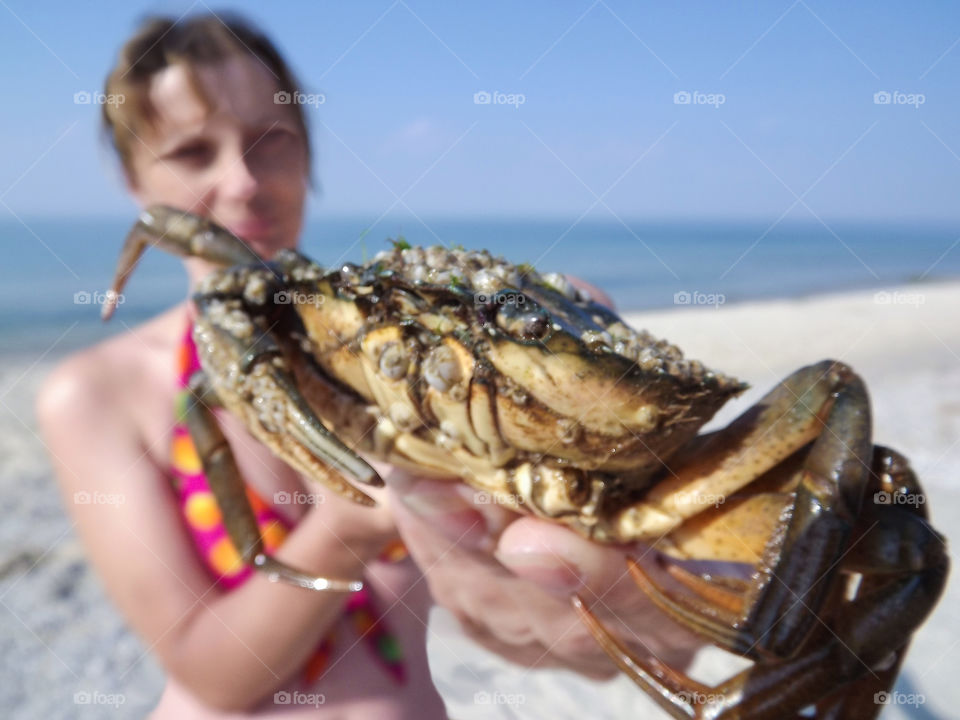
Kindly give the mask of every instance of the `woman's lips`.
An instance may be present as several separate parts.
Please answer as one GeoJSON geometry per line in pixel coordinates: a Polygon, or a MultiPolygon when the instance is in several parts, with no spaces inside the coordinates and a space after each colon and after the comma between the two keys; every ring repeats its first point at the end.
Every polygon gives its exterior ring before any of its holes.
{"type": "Polygon", "coordinates": [[[269,238],[275,232],[275,225],[272,221],[262,218],[254,218],[226,224],[226,226],[233,234],[247,240],[261,240],[269,238]]]}

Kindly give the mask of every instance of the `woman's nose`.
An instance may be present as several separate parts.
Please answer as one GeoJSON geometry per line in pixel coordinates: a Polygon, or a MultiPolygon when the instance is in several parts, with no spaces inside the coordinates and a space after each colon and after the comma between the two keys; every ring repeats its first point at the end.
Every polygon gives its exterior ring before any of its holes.
{"type": "Polygon", "coordinates": [[[240,151],[230,155],[226,155],[224,159],[224,167],[221,173],[220,189],[222,194],[230,199],[248,200],[254,196],[260,187],[260,182],[254,172],[248,159],[240,151]]]}

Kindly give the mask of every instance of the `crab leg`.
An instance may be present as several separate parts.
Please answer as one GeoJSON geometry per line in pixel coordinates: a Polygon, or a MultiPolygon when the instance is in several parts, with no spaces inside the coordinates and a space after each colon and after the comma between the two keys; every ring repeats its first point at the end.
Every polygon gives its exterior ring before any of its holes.
{"type": "MultiPolygon", "coordinates": [[[[202,314],[196,321],[194,331],[202,366],[215,370],[216,385],[214,389],[226,408],[243,420],[250,431],[290,465],[310,478],[321,478],[328,487],[350,500],[368,506],[375,505],[373,499],[349,483],[347,479],[377,487],[384,485],[376,471],[325,427],[296,387],[296,383],[288,370],[280,348],[268,333],[260,333],[253,340],[236,336],[202,314]]],[[[259,331],[254,327],[251,334],[259,331]]]]}
{"type": "MultiPolygon", "coordinates": [[[[365,461],[327,430],[297,388],[277,341],[242,307],[242,291],[232,299],[199,294],[194,299],[202,311],[195,323],[194,337],[205,368],[215,370],[216,388],[202,372],[190,384],[195,401],[187,413],[187,422],[231,539],[243,559],[277,579],[317,590],[353,590],[361,587],[361,582],[322,579],[283,564],[266,555],[235,459],[215,419],[204,401],[215,401],[245,420],[250,431],[296,469],[310,478],[319,479],[341,495],[363,505],[374,505],[373,499],[349,483],[348,479],[375,486],[383,485],[381,478],[365,461]]],[[[220,265],[265,265],[240,239],[208,220],[167,207],[156,206],[144,211],[126,239],[103,317],[109,319],[131,271],[148,246],[157,245],[177,255],[201,258],[220,265]]],[[[276,270],[266,265],[252,283],[262,292],[276,270]]]]}
{"type": "Polygon", "coordinates": [[[731,623],[731,617],[719,617],[707,602],[693,598],[680,602],[661,590],[637,563],[631,563],[630,568],[639,585],[668,613],[697,630],[721,646],[755,658],[764,655],[788,658],[808,635],[817,618],[810,609],[820,607],[850,537],[869,473],[870,429],[869,407],[863,382],[844,366],[831,368],[841,386],[831,407],[825,426],[805,459],[786,532],[777,533],[770,539],[751,588],[743,602],[750,614],[731,623]]]}
{"type": "Polygon", "coordinates": [[[109,320],[116,310],[118,297],[123,290],[130,274],[147,248],[155,245],[176,255],[187,257],[199,257],[225,266],[258,263],[263,260],[238,238],[209,220],[165,206],[153,206],[142,212],[138,220],[128,234],[121,252],[113,283],[101,311],[102,320],[109,320]]]}
{"type": "MultiPolygon", "coordinates": [[[[852,450],[826,467],[846,469],[850,477],[836,478],[834,504],[820,508],[820,515],[845,515],[849,509],[857,517],[853,543],[841,543],[843,572],[863,574],[854,593],[837,573],[825,573],[825,586],[832,602],[823,603],[824,619],[803,608],[817,624],[811,630],[791,616],[791,607],[783,615],[780,623],[788,629],[783,646],[773,648],[781,654],[760,662],[715,688],[708,688],[655,661],[638,659],[592,617],[578,597],[572,601],[590,629],[615,662],[675,718],[736,718],[762,720],[794,716],[809,705],[816,705],[818,718],[837,720],[870,720],[883,708],[874,695],[889,690],[895,680],[913,632],[934,607],[945,584],[949,562],[943,539],[927,525],[917,480],[903,458],[886,448],[876,447],[869,474],[842,464],[854,454],[852,450]],[[849,483],[859,476],[864,478],[853,508],[844,507],[841,497],[853,492],[849,483]],[[874,493],[887,493],[877,505],[874,493]],[[913,500],[898,502],[893,496],[913,500]]],[[[758,647],[743,645],[750,639],[756,646],[765,639],[750,627],[756,612],[743,624],[729,622],[737,594],[746,607],[754,594],[738,582],[694,580],[676,567],[669,573],[698,597],[689,598],[669,592],[633,560],[629,569],[651,600],[674,618],[724,648],[759,659],[758,647]],[[728,607],[709,609],[705,603],[718,599],[717,591],[722,585],[728,607]]],[[[857,426],[851,404],[840,396],[829,427],[836,431],[846,423],[857,426]]],[[[821,454],[813,456],[811,468],[824,460],[821,454]]],[[[808,529],[813,521],[804,517],[800,525],[808,529]]],[[[767,602],[762,591],[758,606],[767,602]]],[[[851,395],[859,395],[855,381],[851,395]]],[[[805,516],[801,505],[796,516],[805,516]]]]}
{"type": "Polygon", "coordinates": [[[763,581],[757,584],[753,611],[746,621],[744,630],[753,634],[760,647],[779,657],[785,657],[796,651],[798,641],[807,637],[811,628],[818,620],[811,609],[821,606],[847,546],[861,507],[861,497],[870,479],[872,452],[869,402],[863,381],[848,368],[841,366],[835,370],[841,385],[824,427],[804,463],[804,473],[793,502],[793,513],[785,535],[774,535],[761,566],[763,581]]]}
{"type": "Polygon", "coordinates": [[[280,580],[309,589],[335,591],[357,591],[364,585],[359,581],[323,578],[289,566],[274,559],[265,553],[256,519],[246,494],[246,487],[229,446],[209,406],[216,401],[216,395],[200,370],[191,378],[190,387],[193,397],[185,412],[185,419],[210,486],[222,515],[229,538],[244,561],[269,574],[272,581],[280,580]]]}
{"type": "Polygon", "coordinates": [[[609,534],[626,543],[635,539],[652,540],[664,537],[688,519],[703,512],[708,504],[712,505],[737,492],[780,463],[819,435],[838,391],[851,371],[840,363],[828,360],[800,369],[785,379],[755,405],[725,428],[711,435],[699,444],[695,454],[669,461],[670,476],[661,481],[638,503],[621,511],[610,521],[609,534]]]}

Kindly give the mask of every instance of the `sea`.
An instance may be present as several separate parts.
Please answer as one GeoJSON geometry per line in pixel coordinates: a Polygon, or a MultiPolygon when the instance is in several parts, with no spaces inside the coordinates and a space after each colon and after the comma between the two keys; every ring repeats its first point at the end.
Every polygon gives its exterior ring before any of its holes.
{"type": "MultiPolygon", "coordinates": [[[[715,306],[751,300],[931,282],[960,276],[960,226],[931,223],[783,222],[772,227],[765,221],[670,222],[491,218],[376,218],[359,217],[309,218],[302,239],[302,250],[326,267],[362,262],[401,238],[412,245],[444,244],[487,249],[516,263],[531,263],[541,271],[573,274],[609,293],[620,312],[672,307],[715,306]]],[[[130,220],[122,218],[7,218],[0,221],[0,353],[31,356],[60,355],[96,342],[143,321],[184,298],[188,287],[180,261],[160,250],[149,251],[130,280],[114,320],[104,325],[98,313],[130,220]]]]}

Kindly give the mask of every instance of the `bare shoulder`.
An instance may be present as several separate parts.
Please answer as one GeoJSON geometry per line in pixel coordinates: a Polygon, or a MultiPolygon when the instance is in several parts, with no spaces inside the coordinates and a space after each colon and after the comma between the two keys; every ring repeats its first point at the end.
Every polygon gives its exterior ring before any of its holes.
{"type": "Polygon", "coordinates": [[[161,655],[175,638],[170,628],[187,616],[210,582],[185,527],[169,478],[169,452],[173,420],[173,397],[177,390],[175,354],[185,321],[181,306],[113,338],[65,359],[48,377],[36,399],[36,416],[66,511],[74,522],[75,530],[111,598],[132,625],[161,655]],[[171,571],[181,582],[169,582],[171,571]]]}
{"type": "Polygon", "coordinates": [[[95,428],[115,427],[130,430],[142,429],[138,409],[162,388],[171,384],[168,380],[173,374],[173,353],[175,349],[177,319],[182,317],[182,308],[178,307],[126,332],[65,358],[46,378],[36,398],[36,417],[44,436],[57,435],[59,431],[69,428],[72,436],[79,438],[95,428]]]}

